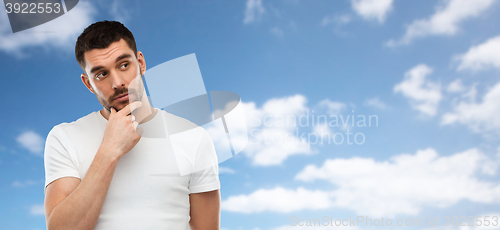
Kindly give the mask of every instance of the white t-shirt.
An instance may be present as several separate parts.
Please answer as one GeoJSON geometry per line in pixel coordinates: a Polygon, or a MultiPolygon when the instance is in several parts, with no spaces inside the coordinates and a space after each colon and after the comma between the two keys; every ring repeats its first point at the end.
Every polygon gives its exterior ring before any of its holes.
{"type": "MultiPolygon", "coordinates": [[[[189,122],[164,111],[160,109],[153,119],[139,126],[145,130],[139,143],[119,160],[116,168],[98,220],[95,229],[121,229],[188,229],[190,205],[189,200],[189,194],[205,192],[220,189],[217,159],[212,140],[204,128],[198,127],[166,138],[168,131],[164,124],[172,122],[179,124],[189,122]],[[203,159],[204,169],[186,175],[180,171],[186,171],[186,165],[191,165],[191,171],[195,171],[192,165],[196,163],[197,159],[203,159]]],[[[97,111],[70,123],[63,123],[54,127],[49,133],[46,141],[44,158],[46,178],[45,187],[52,182],[63,177],[74,177],[83,179],[102,141],[107,120],[97,111]]]]}

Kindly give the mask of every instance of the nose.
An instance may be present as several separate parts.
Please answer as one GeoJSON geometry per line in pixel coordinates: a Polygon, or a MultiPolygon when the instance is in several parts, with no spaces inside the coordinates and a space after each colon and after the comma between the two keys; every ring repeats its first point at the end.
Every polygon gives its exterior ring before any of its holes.
{"type": "Polygon", "coordinates": [[[125,82],[121,76],[115,72],[110,73],[110,74],[112,78],[112,88],[114,89],[121,88],[125,87],[125,82]]]}

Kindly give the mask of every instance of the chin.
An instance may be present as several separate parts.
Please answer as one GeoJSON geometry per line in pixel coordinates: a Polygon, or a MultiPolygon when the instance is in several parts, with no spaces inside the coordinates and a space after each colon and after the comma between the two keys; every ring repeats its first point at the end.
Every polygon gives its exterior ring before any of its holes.
{"type": "Polygon", "coordinates": [[[115,109],[117,112],[121,110],[129,104],[129,102],[127,99],[126,101],[118,102],[113,103],[110,107],[115,108],[115,109]]]}

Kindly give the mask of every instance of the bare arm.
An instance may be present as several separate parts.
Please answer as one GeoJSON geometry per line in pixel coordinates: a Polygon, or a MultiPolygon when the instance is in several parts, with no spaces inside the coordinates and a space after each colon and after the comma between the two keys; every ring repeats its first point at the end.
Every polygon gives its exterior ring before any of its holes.
{"type": "Polygon", "coordinates": [[[190,213],[191,219],[189,223],[191,230],[219,230],[220,226],[220,193],[218,189],[213,191],[206,192],[200,193],[194,193],[190,194],[190,213]]]}
{"type": "Polygon", "coordinates": [[[132,103],[127,106],[118,113],[112,110],[106,129],[102,143],[91,164],[85,176],[81,181],[77,178],[67,177],[58,179],[47,186],[45,196],[45,207],[47,230],[70,229],[93,229],[97,222],[118,161],[122,156],[133,148],[139,142],[140,137],[136,132],[137,122],[132,122],[129,115],[131,108],[135,108],[141,103],[132,103]]]}
{"type": "Polygon", "coordinates": [[[48,185],[45,198],[46,221],[48,230],[57,229],[93,229],[97,221],[113,175],[117,160],[113,161],[105,158],[103,154],[97,153],[86,175],[80,183],[80,179],[69,177],[59,179],[48,185]]]}

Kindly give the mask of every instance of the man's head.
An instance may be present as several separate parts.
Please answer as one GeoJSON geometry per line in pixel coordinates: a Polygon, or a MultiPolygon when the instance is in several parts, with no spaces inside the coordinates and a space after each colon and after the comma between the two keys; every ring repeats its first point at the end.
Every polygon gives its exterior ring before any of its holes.
{"type": "Polygon", "coordinates": [[[129,102],[141,100],[143,95],[144,87],[142,79],[146,66],[143,54],[137,50],[134,38],[131,32],[121,23],[114,21],[102,21],[93,24],[86,28],[79,37],[76,43],[75,50],[75,55],[78,62],[84,72],[81,76],[82,81],[89,90],[94,93],[99,101],[106,110],[110,111],[111,107],[119,110],[126,106],[129,102]]]}

